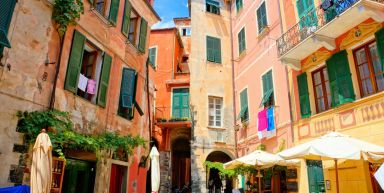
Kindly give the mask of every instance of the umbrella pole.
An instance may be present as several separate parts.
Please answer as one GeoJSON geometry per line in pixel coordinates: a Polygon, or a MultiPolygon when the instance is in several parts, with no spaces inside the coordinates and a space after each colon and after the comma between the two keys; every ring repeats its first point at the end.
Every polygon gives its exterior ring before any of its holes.
{"type": "Polygon", "coordinates": [[[258,169],[258,185],[259,193],[262,193],[261,188],[261,176],[260,169],[258,169]]]}
{"type": "Polygon", "coordinates": [[[334,160],[335,164],[335,168],[336,180],[336,192],[339,193],[339,185],[338,172],[338,168],[337,161],[338,163],[337,159],[334,160]]]}

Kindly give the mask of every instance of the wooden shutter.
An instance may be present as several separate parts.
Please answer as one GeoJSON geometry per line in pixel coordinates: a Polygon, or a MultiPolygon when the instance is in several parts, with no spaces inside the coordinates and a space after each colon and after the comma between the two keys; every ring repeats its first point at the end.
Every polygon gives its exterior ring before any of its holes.
{"type": "Polygon", "coordinates": [[[214,38],[214,59],[215,57],[214,61],[217,63],[221,63],[221,40],[218,38],[214,38]]]}
{"type": "Polygon", "coordinates": [[[380,59],[382,66],[382,71],[384,71],[384,28],[381,29],[375,33],[377,48],[380,58],[380,59]]]}
{"type": "Polygon", "coordinates": [[[107,106],[106,105],[108,90],[108,88],[110,73],[112,58],[112,57],[105,53],[104,54],[102,68],[99,85],[98,93],[97,104],[103,107],[107,106]]]}
{"type": "Polygon", "coordinates": [[[244,90],[240,93],[240,96],[241,112],[240,116],[242,117],[240,117],[242,121],[248,120],[248,102],[247,89],[246,89],[244,90]]]}
{"type": "Polygon", "coordinates": [[[125,3],[125,5],[123,17],[122,28],[121,30],[124,35],[128,37],[129,33],[130,21],[131,10],[132,8],[130,3],[129,0],[126,0],[125,3]]]}
{"type": "Polygon", "coordinates": [[[299,95],[300,107],[301,117],[304,118],[310,117],[311,113],[310,106],[309,93],[308,91],[307,76],[305,72],[297,76],[297,82],[299,91],[299,95]]]}
{"type": "Polygon", "coordinates": [[[149,54],[149,60],[150,64],[154,69],[156,66],[156,56],[157,48],[155,47],[151,48],[149,50],[148,56],[149,54]]]}
{"type": "Polygon", "coordinates": [[[9,27],[14,10],[16,2],[16,0],[2,0],[0,8],[0,55],[2,55],[2,51],[3,47],[7,47],[10,48],[11,46],[9,41],[7,37],[7,35],[9,27]]]}
{"type": "Polygon", "coordinates": [[[117,21],[118,12],[119,8],[119,2],[121,1],[117,0],[111,0],[111,2],[109,14],[109,21],[114,25],[116,25],[117,21]]]}
{"type": "Polygon", "coordinates": [[[317,160],[307,160],[307,166],[308,178],[309,192],[314,193],[316,193],[325,192],[324,181],[323,170],[322,166],[322,162],[317,160]]]}
{"type": "Polygon", "coordinates": [[[133,108],[133,106],[135,98],[134,99],[136,80],[136,71],[132,69],[126,68],[123,69],[122,77],[120,93],[120,106],[124,108],[133,108]]]}
{"type": "Polygon", "coordinates": [[[236,0],[236,4],[237,12],[239,12],[243,6],[243,4],[242,0],[236,0]]]}
{"type": "Polygon", "coordinates": [[[139,39],[139,45],[138,47],[140,52],[145,53],[146,44],[147,32],[147,27],[148,25],[147,21],[143,18],[141,18],[140,34],[139,39]]]}
{"type": "Polygon", "coordinates": [[[213,52],[214,48],[212,47],[214,47],[213,43],[214,45],[213,38],[208,36],[206,38],[206,42],[207,56],[207,60],[213,62],[214,62],[214,54],[213,52]]]}
{"type": "Polygon", "coordinates": [[[189,90],[187,89],[183,89],[183,92],[181,98],[182,99],[181,104],[182,110],[181,114],[182,113],[181,117],[184,118],[189,117],[189,90]]]}
{"type": "Polygon", "coordinates": [[[245,49],[245,30],[244,28],[239,32],[238,37],[239,52],[239,56],[245,49]]]}
{"type": "Polygon", "coordinates": [[[172,118],[181,118],[181,105],[180,105],[182,101],[181,101],[182,99],[181,98],[180,89],[174,89],[173,92],[172,110],[172,118]]]}
{"type": "Polygon", "coordinates": [[[257,16],[258,28],[258,32],[261,33],[264,28],[265,27],[267,23],[266,12],[265,2],[263,2],[259,8],[257,10],[257,16]]]}
{"type": "Polygon", "coordinates": [[[66,77],[65,84],[64,88],[74,93],[78,92],[77,91],[78,79],[83,58],[85,40],[86,40],[85,36],[80,33],[81,32],[75,31],[73,37],[71,50],[68,63],[66,77]]]}
{"type": "Polygon", "coordinates": [[[331,105],[333,107],[349,102],[355,101],[355,96],[353,88],[353,84],[347,56],[347,52],[344,50],[335,54],[329,59],[326,61],[329,80],[332,100],[331,105]]]}

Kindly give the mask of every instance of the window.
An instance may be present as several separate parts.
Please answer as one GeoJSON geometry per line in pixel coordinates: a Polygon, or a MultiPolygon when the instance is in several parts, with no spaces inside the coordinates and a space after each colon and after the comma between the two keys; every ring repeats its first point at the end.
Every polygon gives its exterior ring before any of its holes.
{"type": "Polygon", "coordinates": [[[375,41],[370,43],[366,44],[359,48],[354,51],[354,55],[355,61],[360,87],[361,95],[364,97],[384,90],[384,74],[383,69],[378,52],[377,45],[375,41]]]}
{"type": "Polygon", "coordinates": [[[220,2],[219,2],[216,0],[206,0],[206,11],[214,14],[220,15],[220,2]]]}
{"type": "Polygon", "coordinates": [[[243,7],[243,0],[236,0],[236,9],[238,13],[243,7]]]}
{"type": "Polygon", "coordinates": [[[72,45],[67,69],[67,73],[65,83],[65,89],[70,91],[85,99],[97,104],[105,108],[106,103],[109,80],[110,71],[112,59],[107,53],[103,52],[97,48],[90,42],[86,40],[85,36],[76,31],[74,33],[72,45]]]}
{"type": "Polygon", "coordinates": [[[238,34],[238,41],[239,51],[239,55],[240,55],[244,52],[246,48],[245,33],[245,29],[244,26],[238,34]]]}
{"type": "Polygon", "coordinates": [[[138,27],[139,16],[136,11],[132,9],[131,11],[130,20],[129,28],[128,39],[133,45],[136,45],[137,39],[138,27]]]}
{"type": "Polygon", "coordinates": [[[209,121],[209,126],[212,127],[222,127],[222,112],[223,102],[223,98],[217,97],[209,97],[209,117],[208,115],[209,121]]]}
{"type": "Polygon", "coordinates": [[[312,73],[312,79],[314,91],[315,101],[316,105],[316,109],[318,113],[327,110],[331,107],[331,97],[329,81],[328,76],[327,69],[325,66],[313,72],[312,73]]]}
{"type": "Polygon", "coordinates": [[[315,8],[314,4],[314,0],[297,0],[296,3],[296,4],[298,15],[300,19],[300,28],[317,26],[318,21],[317,20],[316,12],[312,10],[316,9],[315,8]]]}
{"type": "Polygon", "coordinates": [[[130,0],[126,0],[125,3],[123,19],[121,31],[126,37],[128,37],[130,33],[130,23],[131,23],[130,21],[131,17],[132,7],[129,1],[130,0]]]}
{"type": "Polygon", "coordinates": [[[267,19],[266,8],[265,1],[264,1],[257,10],[257,14],[258,30],[259,35],[264,29],[267,25],[267,19]]]}
{"type": "Polygon", "coordinates": [[[172,108],[172,118],[189,118],[189,89],[187,88],[179,88],[177,89],[173,89],[172,108]]]}
{"type": "Polygon", "coordinates": [[[274,92],[273,85],[272,70],[270,70],[262,76],[263,96],[260,106],[269,107],[274,105],[274,92]]]}
{"type": "Polygon", "coordinates": [[[138,78],[136,71],[133,69],[128,68],[124,68],[123,67],[121,84],[119,101],[118,114],[119,115],[125,118],[130,120],[133,119],[134,113],[134,107],[138,107],[138,106],[135,99],[136,94],[137,82],[137,76],[138,78]]]}
{"type": "Polygon", "coordinates": [[[157,56],[157,47],[153,47],[149,49],[149,54],[148,58],[149,56],[149,61],[150,65],[154,68],[156,68],[157,56]]]}
{"type": "Polygon", "coordinates": [[[123,193],[127,192],[127,176],[128,167],[119,165],[113,164],[111,166],[110,184],[109,189],[109,193],[123,193]]]}
{"type": "Polygon", "coordinates": [[[185,28],[181,28],[181,35],[184,36],[190,36],[191,34],[191,28],[189,27],[183,27],[185,28]]]}
{"type": "Polygon", "coordinates": [[[93,3],[93,6],[96,11],[109,20],[112,24],[116,25],[117,18],[118,14],[119,6],[119,0],[91,0],[91,3],[93,3]]]}
{"type": "Polygon", "coordinates": [[[11,47],[10,43],[7,37],[7,35],[9,27],[12,17],[16,2],[16,0],[2,0],[1,4],[0,15],[0,58],[1,58],[3,51],[4,47],[12,48],[11,47]]]}
{"type": "Polygon", "coordinates": [[[221,40],[218,38],[207,36],[206,38],[207,60],[208,61],[217,63],[221,63],[221,40]]]}
{"type": "Polygon", "coordinates": [[[249,116],[248,107],[248,98],[247,89],[244,89],[240,94],[240,112],[238,118],[238,119],[240,118],[242,122],[248,121],[249,116]]]}

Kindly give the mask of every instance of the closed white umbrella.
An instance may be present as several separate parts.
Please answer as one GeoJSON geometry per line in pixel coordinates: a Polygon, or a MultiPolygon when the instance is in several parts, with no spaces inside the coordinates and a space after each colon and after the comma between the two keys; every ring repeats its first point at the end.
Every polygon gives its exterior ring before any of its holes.
{"type": "Polygon", "coordinates": [[[289,165],[295,165],[299,163],[299,161],[297,160],[289,160],[287,161],[276,155],[261,150],[257,150],[249,154],[226,163],[223,165],[225,169],[233,169],[239,166],[254,166],[256,167],[258,171],[259,191],[261,193],[261,180],[260,169],[268,168],[273,166],[276,165],[280,165],[284,166],[289,165]]]}
{"type": "Polygon", "coordinates": [[[151,159],[151,188],[152,192],[156,192],[157,193],[159,191],[160,183],[160,172],[159,155],[160,155],[156,147],[154,145],[151,150],[150,155],[149,155],[151,159]]]}
{"type": "Polygon", "coordinates": [[[293,159],[298,158],[318,160],[335,160],[336,182],[336,187],[338,193],[339,191],[338,176],[337,161],[338,159],[357,160],[366,160],[371,162],[375,162],[384,159],[384,147],[373,144],[360,140],[351,137],[337,132],[332,132],[321,137],[311,141],[307,142],[286,150],[277,154],[284,159],[293,159]]]}
{"type": "Polygon", "coordinates": [[[49,193],[51,188],[52,172],[51,174],[52,166],[52,145],[49,136],[45,132],[44,128],[41,133],[37,137],[37,138],[33,148],[32,160],[31,171],[31,193],[49,193]]]}

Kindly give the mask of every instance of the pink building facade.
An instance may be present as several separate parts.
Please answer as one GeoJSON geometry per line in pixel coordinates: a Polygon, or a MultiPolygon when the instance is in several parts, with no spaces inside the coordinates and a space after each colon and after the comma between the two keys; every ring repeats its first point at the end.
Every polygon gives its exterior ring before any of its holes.
{"type": "Polygon", "coordinates": [[[281,19],[279,15],[279,6],[278,1],[272,0],[257,0],[253,1],[237,0],[232,5],[232,32],[233,40],[232,51],[234,62],[234,98],[236,118],[237,144],[239,157],[245,155],[257,149],[261,149],[273,153],[280,151],[289,147],[293,144],[288,84],[287,73],[287,69],[278,59],[275,39],[282,33],[281,19]]]}

